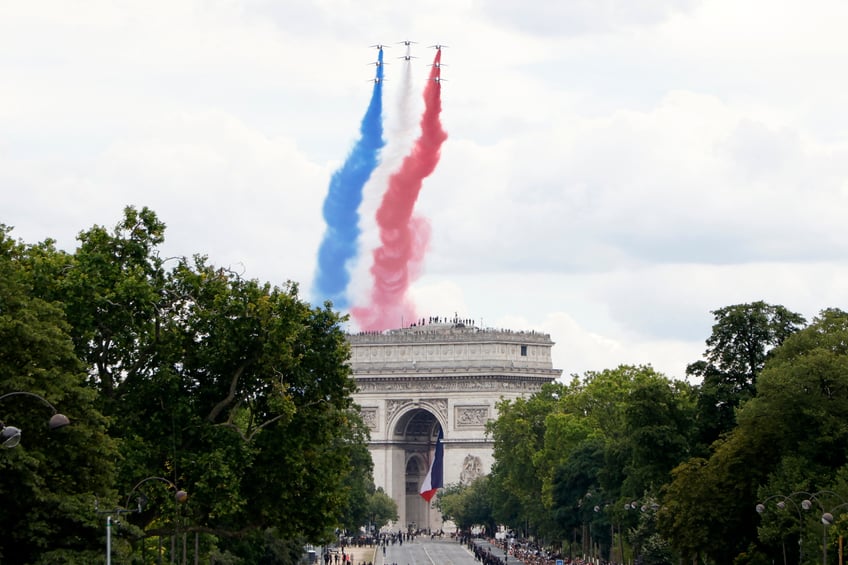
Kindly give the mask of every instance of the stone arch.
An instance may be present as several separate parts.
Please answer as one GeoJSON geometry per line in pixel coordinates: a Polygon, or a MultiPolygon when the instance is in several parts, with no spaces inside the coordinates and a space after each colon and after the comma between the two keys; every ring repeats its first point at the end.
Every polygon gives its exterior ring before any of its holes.
{"type": "MultiPolygon", "coordinates": [[[[390,437],[408,437],[408,432],[411,432],[410,425],[415,425],[411,420],[416,417],[421,418],[421,413],[426,413],[430,415],[447,436],[448,430],[446,419],[447,415],[445,410],[440,410],[435,406],[430,403],[426,402],[408,402],[401,406],[390,419],[387,426],[390,437]]],[[[439,428],[435,428],[436,430],[432,436],[435,440],[439,428]]]]}
{"type": "Polygon", "coordinates": [[[354,400],[362,409],[371,431],[369,448],[374,464],[375,484],[384,488],[398,505],[398,523],[392,525],[393,529],[404,528],[416,520],[421,528],[439,529],[443,524],[440,513],[429,506],[425,506],[426,523],[411,517],[423,500],[419,495],[407,495],[407,477],[423,475],[429,466],[429,448],[435,444],[435,435],[429,447],[426,434],[414,433],[421,425],[435,434],[441,428],[445,438],[445,482],[460,482],[462,469],[466,480],[490,467],[494,442],[485,432],[485,422],[495,415],[493,410],[499,400],[512,400],[537,392],[545,384],[561,376],[562,370],[552,368],[550,352],[553,344],[548,334],[477,327],[471,320],[430,318],[429,322],[423,318],[409,327],[348,335],[351,351],[351,366],[357,387],[354,400]],[[407,514],[407,501],[412,512],[407,514]]]}
{"type": "Polygon", "coordinates": [[[429,470],[433,450],[440,431],[447,429],[434,411],[423,405],[411,403],[399,411],[389,430],[391,440],[403,451],[403,479],[402,477],[405,523],[400,525],[407,530],[414,530],[430,527],[435,511],[419,494],[421,486],[429,470]]]}

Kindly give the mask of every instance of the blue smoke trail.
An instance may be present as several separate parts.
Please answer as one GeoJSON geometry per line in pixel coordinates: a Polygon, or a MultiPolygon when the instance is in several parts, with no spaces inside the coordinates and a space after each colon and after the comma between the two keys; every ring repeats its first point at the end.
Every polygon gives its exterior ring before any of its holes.
{"type": "Polygon", "coordinates": [[[327,196],[323,206],[323,216],[327,225],[318,253],[317,271],[312,292],[319,302],[331,300],[335,309],[344,309],[348,307],[347,288],[351,279],[347,264],[357,255],[360,232],[358,209],[363,199],[363,189],[379,161],[379,151],[384,145],[382,119],[383,51],[380,47],[378,57],[372,97],[360,127],[360,138],[355,144],[344,164],[332,175],[327,196]]]}

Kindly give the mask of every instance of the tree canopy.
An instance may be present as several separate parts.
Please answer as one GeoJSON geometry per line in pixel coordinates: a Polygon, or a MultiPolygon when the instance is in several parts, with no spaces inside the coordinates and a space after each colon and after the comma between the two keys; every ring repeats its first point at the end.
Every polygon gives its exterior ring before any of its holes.
{"type": "Polygon", "coordinates": [[[92,509],[95,497],[110,498],[114,492],[117,444],[107,433],[107,420],[97,407],[95,391],[85,386],[84,366],[75,355],[68,324],[59,305],[38,296],[33,290],[38,281],[32,264],[36,257],[47,257],[55,252],[50,241],[32,250],[12,240],[8,228],[0,226],[0,396],[7,395],[0,403],[0,418],[5,424],[22,429],[22,441],[17,447],[0,451],[0,498],[3,510],[0,514],[0,560],[4,563],[91,563],[102,532],[92,509]],[[71,425],[51,432],[46,424],[52,413],[49,404],[70,418],[71,425]],[[44,399],[48,404],[30,395],[15,392],[30,393],[44,399]]]}
{"type": "MultiPolygon", "coordinates": [[[[810,324],[784,307],[757,302],[719,309],[704,360],[690,365],[691,382],[671,380],[647,367],[621,367],[574,376],[570,384],[553,383],[534,396],[499,404],[499,418],[489,426],[495,442],[495,461],[489,483],[493,517],[509,527],[574,552],[615,560],[639,558],[643,563],[676,563],[680,558],[713,564],[760,564],[798,553],[798,547],[822,547],[821,513],[834,509],[834,524],[829,539],[835,540],[848,522],[848,381],[848,314],[838,309],[825,309],[810,324]],[[803,497],[812,498],[809,512],[800,509],[803,497]],[[758,502],[771,501],[764,514],[757,512],[758,502]]],[[[825,550],[835,555],[835,541],[825,550]]],[[[808,549],[804,559],[815,558],[808,549]]]]}
{"type": "MultiPolygon", "coordinates": [[[[42,516],[14,529],[27,541],[44,535],[44,543],[27,543],[37,555],[46,547],[73,548],[43,524],[45,519],[70,522],[75,534],[90,530],[77,546],[96,547],[94,496],[102,509],[123,506],[140,496],[146,502],[141,512],[125,515],[126,535],[115,540],[116,553],[130,553],[176,531],[197,536],[206,553],[230,553],[251,563],[277,553],[269,563],[286,562],[285,540],[327,541],[337,527],[354,524],[367,513],[367,491],[373,487],[366,431],[351,397],[355,387],[348,364],[349,346],[341,326],[344,319],[327,304],[317,308],[300,299],[295,282],[275,287],[210,264],[203,256],[163,260],[158,253],[166,228],[151,210],[130,208],[112,231],[97,225],[79,234],[80,247],[72,254],[56,250],[50,241],[37,245],[14,244],[3,231],[2,327],[11,356],[3,356],[3,390],[39,390],[73,413],[73,426],[58,439],[47,436],[26,441],[28,450],[47,443],[67,457],[49,476],[54,480],[69,462],[77,466],[68,470],[69,494],[51,487],[58,510],[51,512],[33,487],[30,497],[14,494],[20,508],[30,507],[42,516]],[[175,508],[172,494],[177,487],[190,493],[187,503],[175,508]],[[85,500],[71,501],[78,489],[85,500]],[[87,481],[72,481],[82,473],[87,481]],[[72,513],[61,507],[74,504],[72,513]]],[[[37,477],[25,475],[24,450],[14,450],[0,464],[21,466],[19,474],[1,473],[0,490],[8,491],[37,477]]],[[[33,556],[12,557],[10,546],[1,545],[5,563],[34,563],[33,556]]],[[[22,413],[5,404],[0,415],[24,419],[22,413]]],[[[42,465],[55,464],[45,453],[42,465]]]]}
{"type": "MultiPolygon", "coordinates": [[[[217,562],[285,564],[297,562],[303,543],[329,541],[336,529],[383,525],[397,519],[397,505],[373,483],[367,431],[352,400],[354,389],[343,317],[328,304],[312,306],[300,298],[296,282],[272,285],[214,265],[204,256],[161,258],[166,228],[152,210],[128,207],[114,229],[95,226],[79,233],[79,247],[72,253],[58,250],[50,239],[33,245],[14,240],[7,226],[0,231],[0,420],[23,430],[21,445],[0,452],[0,529],[0,561],[7,564],[92,563],[101,558],[104,545],[103,512],[124,512],[113,539],[114,554],[125,562],[152,563],[162,539],[167,554],[195,544],[202,556],[217,562]],[[71,425],[51,432],[45,424],[53,408],[70,417],[71,425]],[[177,489],[189,492],[181,505],[174,496],[177,489]]],[[[438,496],[437,507],[460,528],[505,526],[572,554],[658,565],[693,559],[712,565],[768,563],[817,559],[810,547],[835,555],[837,538],[848,531],[848,313],[826,308],[811,322],[783,307],[760,301],[717,309],[704,357],[688,366],[686,381],[671,379],[648,366],[620,365],[545,385],[536,395],[498,403],[498,417],[486,428],[494,443],[492,474],[465,485],[451,485],[438,496]],[[821,514],[831,511],[834,523],[821,533],[821,514]]]]}

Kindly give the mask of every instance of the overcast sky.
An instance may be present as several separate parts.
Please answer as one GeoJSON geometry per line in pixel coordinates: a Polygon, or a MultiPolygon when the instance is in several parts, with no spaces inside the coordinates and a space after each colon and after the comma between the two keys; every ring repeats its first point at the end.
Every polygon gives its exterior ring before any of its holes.
{"type": "Polygon", "coordinates": [[[630,364],[650,364],[670,377],[683,378],[686,365],[701,358],[717,307],[759,300],[782,305],[810,319],[826,307],[843,307],[848,285],[848,117],[844,106],[848,82],[848,4],[842,0],[427,0],[219,0],[107,0],[0,2],[0,222],[14,227],[13,236],[32,243],[51,237],[71,252],[78,232],[94,225],[114,226],[126,205],[151,207],[167,225],[165,255],[207,254],[212,262],[276,285],[294,279],[308,298],[324,224],[320,210],[331,176],[349,153],[372,92],[376,42],[393,45],[385,51],[384,109],[390,131],[405,40],[412,40],[413,87],[419,104],[434,52],[428,45],[443,43],[442,123],[449,136],[434,174],[425,180],[415,211],[431,221],[431,244],[412,292],[421,315],[470,317],[485,326],[549,332],[556,343],[553,362],[566,375],[630,364]]]}

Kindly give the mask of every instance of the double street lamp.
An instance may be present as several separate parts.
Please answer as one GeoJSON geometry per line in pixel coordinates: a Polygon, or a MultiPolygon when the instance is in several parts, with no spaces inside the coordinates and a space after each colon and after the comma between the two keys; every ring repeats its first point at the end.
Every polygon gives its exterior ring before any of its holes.
{"type": "MultiPolygon", "coordinates": [[[[48,426],[51,431],[69,425],[70,421],[68,417],[60,413],[49,401],[37,394],[23,391],[15,391],[0,396],[0,401],[13,396],[17,396],[21,395],[36,398],[53,411],[53,414],[48,422],[48,426]]],[[[20,428],[13,426],[8,426],[2,421],[0,421],[0,445],[5,448],[12,448],[18,446],[21,440],[22,432],[20,428]]]]}
{"type": "Polygon", "coordinates": [[[95,510],[98,514],[106,514],[106,565],[111,565],[111,542],[112,516],[130,513],[139,513],[143,511],[143,506],[147,500],[145,496],[139,496],[136,500],[136,508],[129,508],[131,497],[142,485],[150,481],[159,481],[164,483],[174,490],[174,500],[177,505],[185,503],[188,499],[188,495],[186,491],[178,488],[176,484],[165,478],[157,476],[150,476],[140,481],[130,490],[124,507],[116,507],[110,510],[99,510],[96,505],[95,510]]]}
{"type": "MultiPolygon", "coordinates": [[[[655,511],[660,507],[652,500],[642,503],[634,500],[623,504],[623,508],[624,514],[617,512],[609,512],[611,531],[611,537],[609,553],[609,561],[613,563],[613,558],[615,550],[616,532],[616,525],[618,530],[618,555],[619,561],[624,561],[624,539],[622,527],[622,523],[625,514],[631,511],[640,511],[642,512],[655,511]]],[[[614,508],[611,502],[605,502],[602,507],[600,504],[593,506],[594,513],[600,513],[602,510],[614,508]]],[[[591,493],[586,494],[591,496],[591,493]]]]}
{"type": "MultiPolygon", "coordinates": [[[[789,495],[777,494],[769,497],[762,502],[756,505],[755,509],[759,514],[763,514],[766,510],[766,506],[769,501],[776,498],[782,499],[775,505],[781,510],[785,510],[787,501],[791,503],[798,515],[799,531],[799,537],[798,541],[799,549],[799,564],[803,563],[803,517],[801,512],[801,508],[798,503],[791,497],[802,493],[793,493],[789,495]]],[[[787,558],[785,544],[783,544],[783,557],[784,565],[787,563],[787,558]]],[[[810,508],[806,505],[805,510],[810,508]]]]}
{"type": "MultiPolygon", "coordinates": [[[[848,507],[848,503],[842,502],[835,492],[826,490],[813,493],[802,491],[794,492],[787,495],[777,494],[769,497],[755,507],[757,512],[762,515],[765,511],[767,502],[776,498],[782,499],[776,505],[779,509],[785,510],[787,500],[794,506],[799,518],[799,563],[803,563],[803,516],[801,510],[808,511],[812,509],[814,502],[821,512],[822,534],[822,564],[827,565],[828,560],[827,533],[827,527],[833,524],[835,520],[833,513],[841,508],[848,507]],[[827,511],[821,500],[822,497],[840,500],[841,504],[835,506],[827,511]],[[800,504],[796,503],[793,497],[803,497],[800,504]]],[[[786,563],[786,554],[784,549],[784,563],[786,563]]]]}

